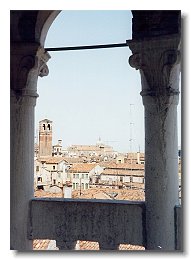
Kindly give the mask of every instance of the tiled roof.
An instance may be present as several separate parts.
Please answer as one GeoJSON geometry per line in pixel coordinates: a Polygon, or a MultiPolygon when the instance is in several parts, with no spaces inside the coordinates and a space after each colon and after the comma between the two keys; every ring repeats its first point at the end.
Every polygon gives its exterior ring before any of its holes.
{"type": "Polygon", "coordinates": [[[115,199],[120,200],[124,200],[141,201],[139,200],[143,201],[145,200],[145,196],[144,191],[142,188],[144,187],[143,183],[142,185],[135,185],[131,188],[137,188],[136,190],[134,189],[119,189],[101,188],[93,188],[86,190],[81,190],[81,196],[79,190],[75,190],[72,192],[72,196],[73,198],[92,199],[110,199],[112,198],[108,195],[112,192],[111,191],[116,193],[118,194],[115,198],[115,199]]]}
{"type": "Polygon", "coordinates": [[[98,242],[88,241],[78,241],[79,250],[99,250],[99,244],[98,242]]]}
{"type": "Polygon", "coordinates": [[[65,160],[63,159],[65,158],[59,157],[51,157],[46,160],[46,164],[57,164],[65,160]]]}
{"type": "Polygon", "coordinates": [[[120,250],[144,250],[146,249],[142,246],[136,245],[124,244],[120,244],[119,249],[120,250]]]}
{"type": "Polygon", "coordinates": [[[87,172],[87,173],[91,171],[94,167],[96,167],[97,164],[93,163],[81,163],[77,164],[74,164],[69,170],[70,173],[74,173],[74,172],[78,173],[80,172],[82,173],[87,172]]]}
{"type": "Polygon", "coordinates": [[[33,240],[33,250],[47,250],[48,246],[50,242],[50,240],[41,240],[35,239],[37,240],[33,240]]]}
{"type": "Polygon", "coordinates": [[[48,119],[44,119],[38,122],[40,123],[45,122],[51,123],[54,122],[48,119]]]}
{"type": "MultiPolygon", "coordinates": [[[[71,151],[76,151],[74,150],[79,151],[99,151],[101,150],[100,146],[96,145],[73,145],[67,148],[69,149],[66,150],[70,151],[73,150],[71,151]]],[[[104,144],[102,147],[105,148],[113,150],[111,149],[114,149],[110,146],[104,144]]]]}
{"type": "Polygon", "coordinates": [[[56,193],[46,192],[43,190],[37,190],[36,192],[35,190],[34,197],[36,197],[40,198],[47,197],[49,198],[54,197],[55,199],[55,197],[59,198],[63,196],[62,195],[61,193],[56,193]]]}
{"type": "Polygon", "coordinates": [[[131,170],[144,170],[144,166],[143,164],[129,163],[118,163],[120,164],[115,163],[111,163],[107,165],[106,168],[111,169],[123,169],[128,170],[126,169],[131,170]]]}
{"type": "MultiPolygon", "coordinates": [[[[138,153],[127,153],[127,157],[129,158],[133,158],[137,159],[137,157],[138,153]]],[[[139,153],[139,156],[144,158],[144,153],[139,153]]]]}
{"type": "Polygon", "coordinates": [[[71,150],[76,151],[74,150],[81,151],[98,151],[101,149],[97,146],[93,145],[73,145],[69,147],[68,146],[68,150],[71,150]]]}
{"type": "Polygon", "coordinates": [[[65,161],[66,159],[67,163],[71,164],[78,163],[83,163],[84,161],[85,159],[86,161],[86,158],[80,157],[81,158],[77,157],[79,158],[71,157],[63,157],[65,161]]]}
{"type": "Polygon", "coordinates": [[[136,170],[130,171],[132,170],[127,170],[119,169],[121,170],[116,169],[118,170],[114,169],[110,169],[106,168],[106,170],[105,168],[101,174],[104,175],[114,175],[118,176],[116,175],[132,176],[144,176],[144,171],[136,170]]]}

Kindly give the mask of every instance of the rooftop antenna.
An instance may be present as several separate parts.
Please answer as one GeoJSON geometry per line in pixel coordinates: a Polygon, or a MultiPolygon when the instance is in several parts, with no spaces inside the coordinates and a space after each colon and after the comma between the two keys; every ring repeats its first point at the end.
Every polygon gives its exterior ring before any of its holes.
{"type": "MultiPolygon", "coordinates": [[[[133,125],[132,118],[132,106],[135,104],[130,104],[130,140],[129,138],[130,146],[130,153],[131,167],[131,171],[132,173],[132,141],[133,143],[132,130],[133,125]]],[[[132,190],[132,175],[131,173],[130,181],[130,187],[132,190]]]]}
{"type": "Polygon", "coordinates": [[[133,140],[132,133],[132,128],[134,123],[132,121],[133,117],[132,119],[132,106],[135,104],[130,104],[130,140],[129,138],[130,146],[130,153],[132,153],[132,144],[133,140]]]}

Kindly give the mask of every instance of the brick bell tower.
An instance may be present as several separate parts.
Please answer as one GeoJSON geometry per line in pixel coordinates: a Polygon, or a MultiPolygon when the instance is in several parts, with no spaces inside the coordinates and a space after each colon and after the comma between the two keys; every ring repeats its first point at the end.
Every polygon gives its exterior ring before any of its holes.
{"type": "Polygon", "coordinates": [[[48,120],[49,119],[44,119],[39,122],[39,157],[51,157],[52,155],[52,121],[48,120]]]}

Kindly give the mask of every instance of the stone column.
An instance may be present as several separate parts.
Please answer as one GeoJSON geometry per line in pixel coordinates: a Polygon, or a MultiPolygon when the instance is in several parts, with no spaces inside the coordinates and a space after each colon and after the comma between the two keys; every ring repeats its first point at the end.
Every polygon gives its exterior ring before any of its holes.
{"type": "Polygon", "coordinates": [[[129,60],[130,65],[135,68],[140,70],[142,87],[141,93],[145,110],[145,190],[146,212],[147,249],[152,250],[175,250],[175,234],[174,211],[175,205],[179,204],[178,195],[178,156],[177,133],[177,108],[179,92],[180,55],[179,48],[180,38],[177,36],[158,38],[142,41],[130,41],[129,46],[133,53],[129,60]]]}
{"type": "Polygon", "coordinates": [[[22,45],[18,44],[11,48],[11,79],[10,118],[10,136],[11,140],[10,159],[10,193],[11,197],[10,210],[10,223],[11,249],[16,250],[32,250],[32,240],[29,240],[30,230],[28,230],[29,224],[29,200],[33,197],[34,185],[34,109],[36,102],[37,95],[36,88],[38,75],[44,75],[48,73],[46,68],[43,66],[45,59],[49,58],[38,45],[22,45]]]}
{"type": "Polygon", "coordinates": [[[56,245],[59,249],[60,250],[74,250],[79,249],[75,247],[78,247],[77,241],[68,241],[56,240],[56,245]]]}
{"type": "Polygon", "coordinates": [[[101,242],[99,240],[99,250],[102,250],[100,251],[105,250],[119,250],[119,244],[118,244],[114,242],[108,242],[110,241],[106,242],[107,241],[101,242]]]}

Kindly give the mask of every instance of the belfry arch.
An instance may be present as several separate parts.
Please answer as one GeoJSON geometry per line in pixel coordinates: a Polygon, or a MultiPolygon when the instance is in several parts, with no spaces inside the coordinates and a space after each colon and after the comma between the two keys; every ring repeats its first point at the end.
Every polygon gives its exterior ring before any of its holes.
{"type": "MultiPolygon", "coordinates": [[[[180,53],[180,11],[132,11],[133,17],[133,25],[132,40],[128,40],[128,45],[132,52],[129,62],[132,67],[140,71],[142,88],[141,94],[145,110],[145,182],[146,188],[145,195],[146,199],[145,203],[144,228],[145,232],[143,242],[147,250],[173,250],[178,248],[177,241],[177,230],[175,220],[175,209],[178,204],[178,169],[177,120],[176,111],[179,93],[180,53]]],[[[18,250],[32,250],[32,239],[34,235],[31,203],[33,199],[34,149],[34,110],[37,96],[37,82],[38,76],[48,76],[48,68],[47,63],[50,58],[49,53],[45,51],[44,44],[47,32],[59,11],[35,11],[11,11],[11,100],[11,187],[11,249],[18,250]]],[[[115,241],[108,245],[105,239],[99,243],[103,249],[116,249],[119,241],[115,241]]],[[[72,249],[75,243],[69,238],[59,247],[63,249],[72,249]]]]}

